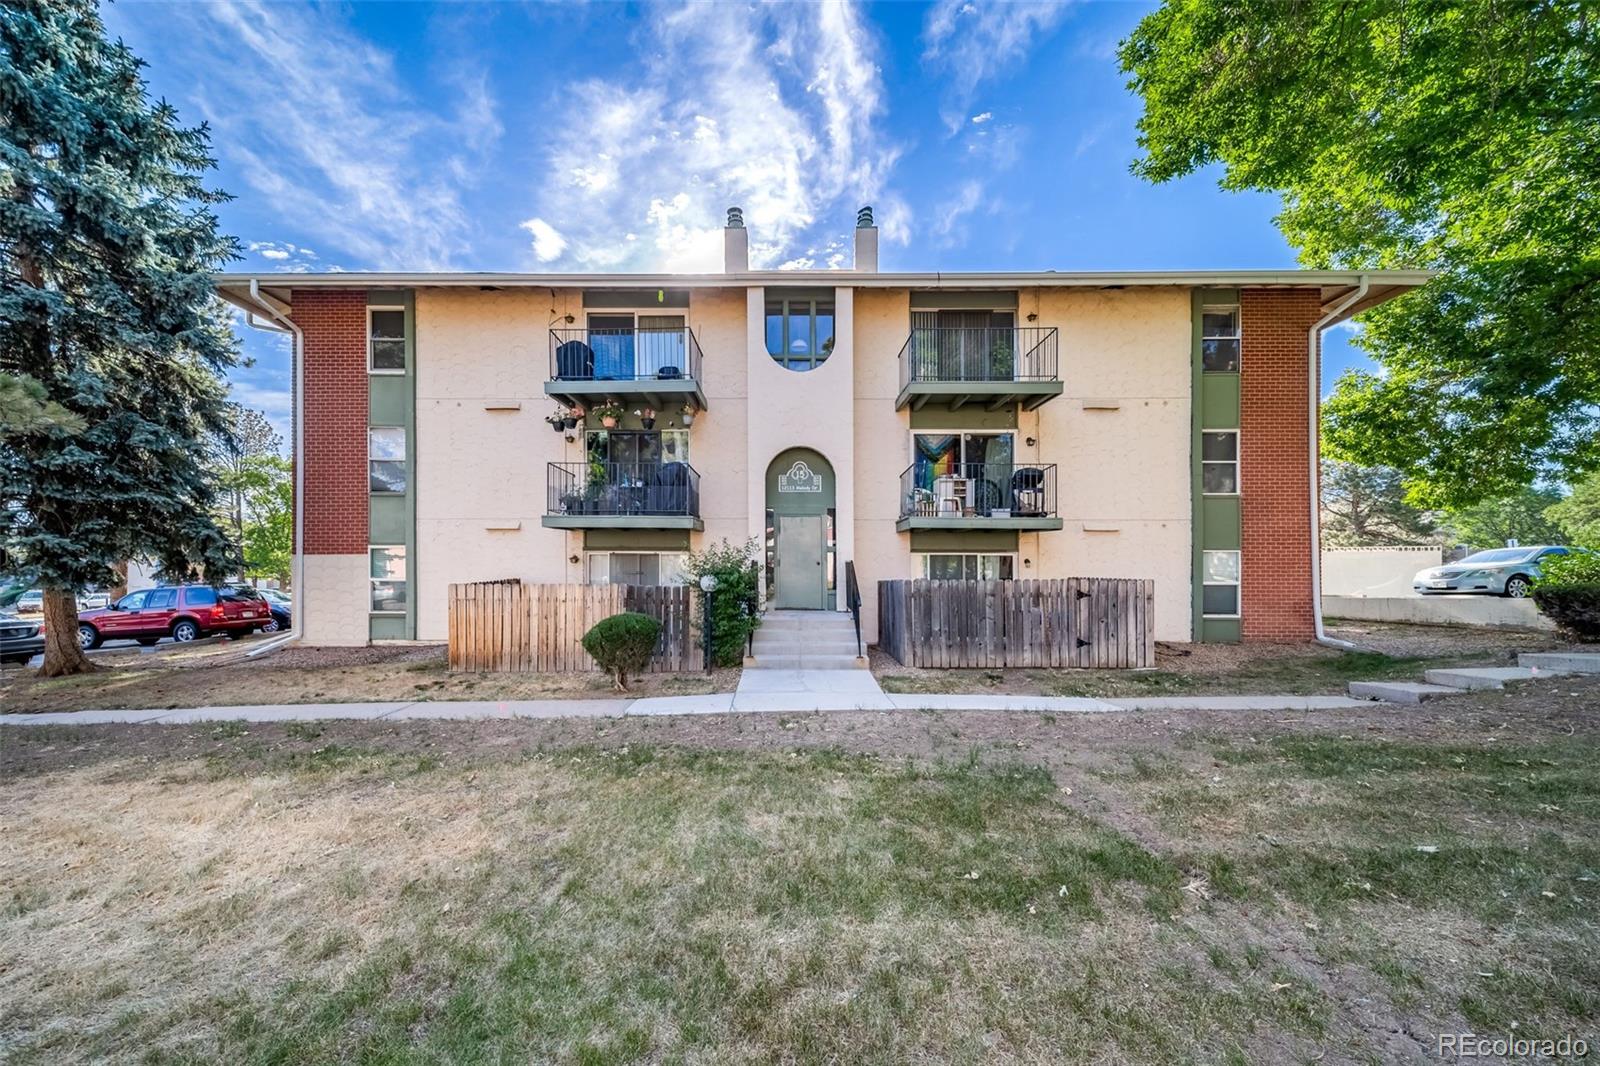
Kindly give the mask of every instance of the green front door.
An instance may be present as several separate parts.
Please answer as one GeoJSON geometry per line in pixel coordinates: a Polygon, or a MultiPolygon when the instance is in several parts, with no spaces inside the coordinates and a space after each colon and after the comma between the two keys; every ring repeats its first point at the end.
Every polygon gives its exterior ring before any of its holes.
{"type": "Polygon", "coordinates": [[[781,609],[824,609],[826,602],[824,518],[820,516],[783,515],[776,517],[776,606],[781,609]]]}

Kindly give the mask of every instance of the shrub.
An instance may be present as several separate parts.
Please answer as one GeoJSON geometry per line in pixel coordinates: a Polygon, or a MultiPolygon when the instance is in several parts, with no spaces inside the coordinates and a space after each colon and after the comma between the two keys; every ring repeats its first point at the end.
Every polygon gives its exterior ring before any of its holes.
{"type": "Polygon", "coordinates": [[[1541,561],[1542,578],[1534,584],[1533,597],[1539,608],[1561,628],[1578,639],[1588,641],[1600,640],[1600,553],[1576,551],[1569,555],[1541,561]]]}
{"type": "Polygon", "coordinates": [[[617,691],[626,691],[627,673],[640,673],[648,666],[661,631],[661,622],[650,616],[633,612],[625,612],[600,620],[584,636],[582,642],[585,649],[603,669],[612,673],[617,691]]]}
{"type": "Polygon", "coordinates": [[[752,539],[736,547],[725,540],[702,551],[684,556],[680,569],[699,603],[699,623],[703,635],[705,598],[698,590],[698,582],[703,575],[710,574],[717,578],[718,586],[712,600],[713,661],[720,666],[736,666],[741,663],[748,638],[759,625],[758,571],[755,566],[756,541],[752,539]]]}

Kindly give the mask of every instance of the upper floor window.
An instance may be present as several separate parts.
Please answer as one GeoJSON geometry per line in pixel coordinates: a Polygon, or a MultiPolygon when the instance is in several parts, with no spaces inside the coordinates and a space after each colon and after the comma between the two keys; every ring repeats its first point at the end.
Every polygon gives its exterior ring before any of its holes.
{"type": "Polygon", "coordinates": [[[1204,494],[1229,495],[1239,493],[1238,430],[1206,431],[1202,433],[1202,489],[1204,494]]]}
{"type": "Polygon", "coordinates": [[[831,296],[823,297],[769,292],[766,304],[765,332],[768,352],[777,363],[792,370],[807,371],[821,364],[831,355],[835,342],[834,302],[831,296]]]}
{"type": "Polygon", "coordinates": [[[373,307],[368,309],[369,335],[369,372],[401,374],[406,370],[405,308],[395,307],[373,307]]]}
{"type": "Polygon", "coordinates": [[[1217,372],[1238,372],[1240,363],[1240,329],[1239,310],[1236,305],[1226,306],[1207,305],[1202,308],[1202,365],[1204,371],[1217,372]]]}
{"type": "Polygon", "coordinates": [[[405,427],[369,427],[369,491],[375,493],[405,493],[407,483],[405,427]]]}

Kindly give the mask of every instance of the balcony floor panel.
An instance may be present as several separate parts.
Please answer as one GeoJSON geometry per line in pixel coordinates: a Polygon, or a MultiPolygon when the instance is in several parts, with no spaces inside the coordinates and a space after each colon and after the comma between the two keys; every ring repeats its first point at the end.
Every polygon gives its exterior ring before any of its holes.
{"type": "Polygon", "coordinates": [[[1026,410],[1032,410],[1063,393],[1063,383],[1059,380],[1048,381],[940,382],[918,381],[903,385],[896,399],[896,410],[907,408],[920,409],[927,405],[957,409],[968,405],[986,407],[992,410],[1020,402],[1026,410]]]}
{"type": "Polygon", "coordinates": [[[543,527],[566,529],[684,529],[700,531],[704,528],[703,520],[698,516],[668,515],[576,515],[559,514],[542,516],[543,527]]]}
{"type": "Polygon", "coordinates": [[[699,381],[683,379],[601,380],[549,380],[545,382],[545,393],[568,406],[579,404],[590,407],[609,401],[624,406],[641,403],[646,404],[659,412],[690,401],[701,411],[708,407],[699,381]]]}
{"type": "Polygon", "coordinates": [[[1063,529],[1063,521],[1060,517],[1046,516],[1033,516],[1002,518],[975,516],[969,517],[919,516],[901,517],[896,524],[897,531],[903,532],[915,530],[970,531],[1014,530],[1023,531],[1049,531],[1063,529]]]}

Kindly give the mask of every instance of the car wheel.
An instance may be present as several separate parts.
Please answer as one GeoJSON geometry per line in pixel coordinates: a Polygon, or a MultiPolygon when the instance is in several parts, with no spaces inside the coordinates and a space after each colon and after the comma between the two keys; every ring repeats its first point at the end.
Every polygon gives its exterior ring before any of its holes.
{"type": "Polygon", "coordinates": [[[266,633],[275,633],[280,631],[280,625],[276,618],[272,618],[260,627],[261,632],[266,633]]]}
{"type": "Polygon", "coordinates": [[[160,638],[158,637],[143,637],[137,638],[137,642],[140,646],[147,647],[153,646],[157,644],[160,638]]]}
{"type": "Polygon", "coordinates": [[[181,643],[194,641],[199,637],[199,631],[197,626],[193,621],[183,620],[174,625],[172,635],[174,641],[181,643]]]}
{"type": "Polygon", "coordinates": [[[1504,596],[1511,598],[1527,598],[1531,591],[1531,581],[1523,575],[1514,575],[1506,581],[1504,596]]]}
{"type": "Polygon", "coordinates": [[[91,624],[79,624],[78,633],[80,647],[85,650],[92,650],[100,647],[103,642],[99,633],[91,624]]]}

